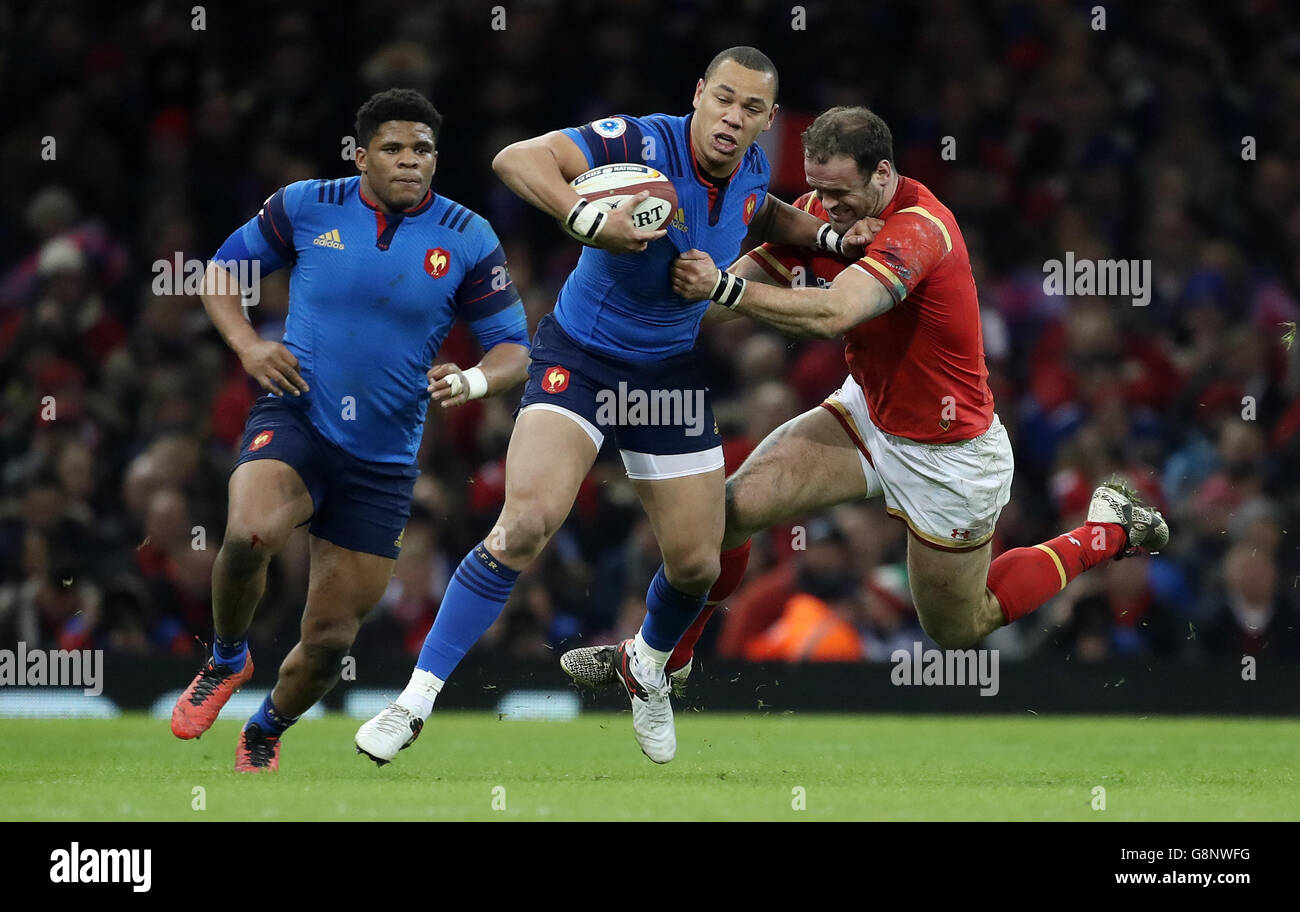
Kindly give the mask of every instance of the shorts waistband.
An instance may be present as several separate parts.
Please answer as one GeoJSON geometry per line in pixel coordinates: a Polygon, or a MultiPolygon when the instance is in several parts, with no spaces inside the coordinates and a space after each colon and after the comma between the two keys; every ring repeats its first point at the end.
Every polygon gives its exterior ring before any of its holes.
{"type": "Polygon", "coordinates": [[[894,443],[919,447],[936,450],[941,450],[966,447],[978,443],[986,437],[993,431],[1001,426],[1000,418],[995,413],[989,427],[981,434],[968,439],[943,443],[928,443],[890,434],[876,426],[876,430],[887,439],[894,443]]]}

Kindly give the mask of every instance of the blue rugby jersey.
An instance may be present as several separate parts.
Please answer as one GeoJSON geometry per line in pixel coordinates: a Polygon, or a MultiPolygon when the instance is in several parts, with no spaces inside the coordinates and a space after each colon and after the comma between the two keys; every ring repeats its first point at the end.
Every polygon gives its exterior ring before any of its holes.
{"type": "Polygon", "coordinates": [[[263,275],[291,263],[289,311],[282,343],[298,358],[301,374],[312,389],[300,398],[282,397],[307,409],[311,422],[326,438],[358,458],[376,462],[411,464],[415,461],[429,399],[426,372],[456,318],[465,319],[485,350],[503,341],[528,345],[525,311],[508,272],[502,246],[488,222],[465,207],[430,191],[422,202],[400,213],[385,214],[361,192],[359,176],[344,179],[299,181],[276,191],[254,217],[230,235],[213,259],[221,261],[258,259],[263,275]]]}
{"type": "Polygon", "coordinates": [[[766,198],[771,169],[760,146],[752,144],[729,179],[716,186],[698,169],[689,132],[692,117],[655,114],[642,117],[614,116],[563,131],[585,154],[589,168],[620,162],[642,163],[663,172],[674,184],[679,207],[665,237],[651,243],[644,253],[618,255],[596,248],[585,248],[558,296],[554,315],[565,332],[583,345],[625,360],[646,361],[678,354],[692,349],[707,302],[688,301],[672,292],[669,271],[673,258],[691,248],[708,252],[721,269],[735,260],[754,214],[766,198]]]}

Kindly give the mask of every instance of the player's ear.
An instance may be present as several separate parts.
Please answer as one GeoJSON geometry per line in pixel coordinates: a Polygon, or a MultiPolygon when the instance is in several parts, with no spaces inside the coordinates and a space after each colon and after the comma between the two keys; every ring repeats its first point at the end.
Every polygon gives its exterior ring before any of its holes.
{"type": "Polygon", "coordinates": [[[770,130],[774,121],[774,117],[779,109],[779,104],[774,102],[771,108],[767,122],[762,131],[770,130]]]}
{"type": "Polygon", "coordinates": [[[702,97],[705,84],[704,78],[698,79],[692,103],[693,109],[698,110],[699,104],[702,97]]]}
{"type": "Polygon", "coordinates": [[[431,158],[433,166],[431,170],[431,175],[436,173],[438,154],[436,148],[432,153],[431,158]]]}
{"type": "Polygon", "coordinates": [[[354,163],[360,173],[366,173],[365,163],[366,157],[366,148],[363,146],[357,146],[354,153],[354,163]]]}

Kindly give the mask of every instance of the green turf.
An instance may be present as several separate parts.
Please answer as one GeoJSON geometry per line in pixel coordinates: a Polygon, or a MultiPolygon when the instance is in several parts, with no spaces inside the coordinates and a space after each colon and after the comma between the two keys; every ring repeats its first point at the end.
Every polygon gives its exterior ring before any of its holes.
{"type": "Polygon", "coordinates": [[[643,820],[647,819],[766,820],[1182,820],[1300,819],[1300,727],[1294,720],[1079,717],[941,717],[679,714],[679,756],[662,768],[642,757],[632,739],[630,714],[587,715],[574,722],[509,722],[492,715],[447,713],[434,717],[415,746],[382,770],[353,753],[354,720],[336,716],[300,724],[285,737],[280,773],[248,777],[231,771],[237,724],[222,722],[198,742],[178,742],[165,722],[132,715],[113,721],[0,721],[0,818],[8,820],[393,820],[643,820]],[[1091,809],[1096,785],[1105,788],[1106,810],[1091,809]],[[206,810],[193,810],[195,786],[205,789],[206,810]],[[793,809],[800,788],[807,809],[793,809]]]}

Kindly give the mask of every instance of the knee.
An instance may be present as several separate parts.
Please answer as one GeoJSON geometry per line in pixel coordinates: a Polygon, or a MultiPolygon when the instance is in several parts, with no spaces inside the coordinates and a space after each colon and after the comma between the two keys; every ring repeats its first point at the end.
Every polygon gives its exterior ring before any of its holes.
{"type": "Polygon", "coordinates": [[[312,674],[323,677],[337,674],[354,641],[358,626],[355,622],[336,621],[321,621],[305,625],[301,633],[300,645],[312,674]]]}
{"type": "Polygon", "coordinates": [[[708,592],[720,575],[720,561],[717,548],[708,549],[694,548],[686,552],[674,555],[665,554],[665,574],[673,587],[689,594],[700,594],[708,592]]]}
{"type": "Polygon", "coordinates": [[[488,546],[498,556],[511,563],[518,562],[529,563],[538,556],[563,520],[563,517],[550,516],[542,505],[534,503],[509,504],[486,540],[488,546]]]}
{"type": "Polygon", "coordinates": [[[232,525],[228,527],[222,545],[220,554],[228,570],[239,578],[249,576],[265,567],[278,549],[269,537],[248,527],[232,525]]]}

